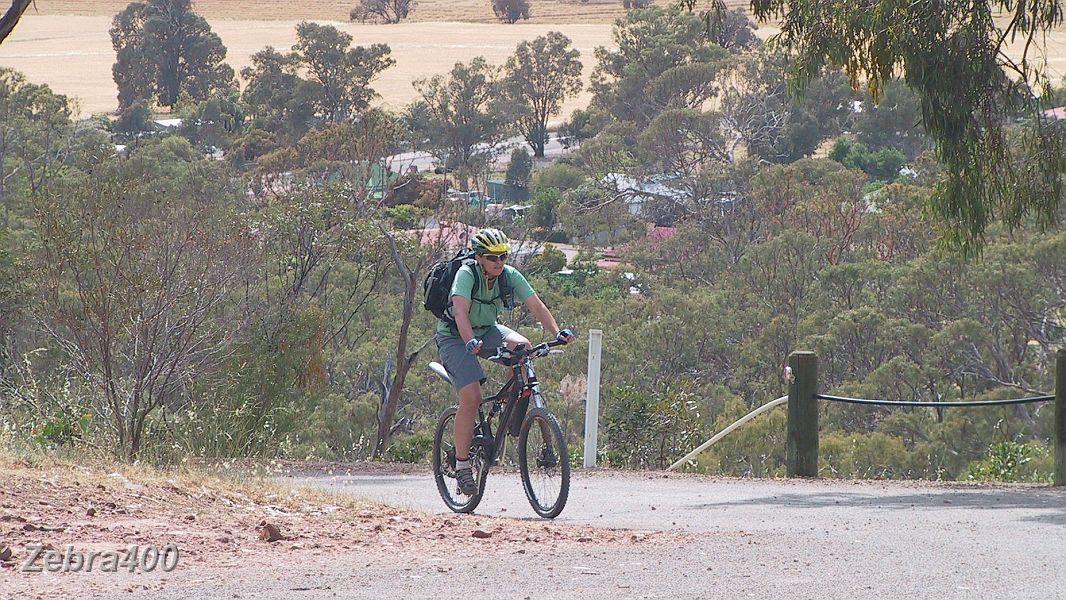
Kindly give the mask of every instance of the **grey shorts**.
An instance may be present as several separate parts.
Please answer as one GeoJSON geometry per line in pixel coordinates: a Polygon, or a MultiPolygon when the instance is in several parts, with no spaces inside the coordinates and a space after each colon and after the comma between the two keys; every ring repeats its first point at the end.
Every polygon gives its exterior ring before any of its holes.
{"type": "MultiPolygon", "coordinates": [[[[451,377],[454,387],[458,390],[473,382],[484,383],[487,378],[477,357],[467,351],[464,343],[461,337],[444,336],[437,333],[435,340],[438,350],[439,358],[451,377]]],[[[486,358],[495,355],[496,348],[500,346],[508,335],[516,333],[508,327],[498,324],[488,330],[479,338],[483,343],[479,356],[486,358]]]]}

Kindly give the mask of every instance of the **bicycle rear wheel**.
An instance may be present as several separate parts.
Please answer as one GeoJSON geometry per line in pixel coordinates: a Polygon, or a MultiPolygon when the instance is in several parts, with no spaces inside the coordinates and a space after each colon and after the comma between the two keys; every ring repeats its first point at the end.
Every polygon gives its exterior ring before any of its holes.
{"type": "Polygon", "coordinates": [[[567,501],[570,481],[570,468],[568,451],[563,433],[554,416],[544,408],[533,408],[526,417],[521,428],[518,446],[520,470],[524,489],[531,506],[538,515],[545,518],[555,518],[561,513],[567,501]]]}
{"type": "Polygon", "coordinates": [[[469,496],[459,493],[455,470],[454,426],[457,407],[453,406],[444,411],[439,418],[434,437],[432,457],[434,478],[439,492],[446,505],[453,511],[459,513],[470,513],[477,507],[483,497],[487,475],[487,468],[480,448],[472,448],[469,454],[475,479],[478,483],[478,492],[469,496]]]}

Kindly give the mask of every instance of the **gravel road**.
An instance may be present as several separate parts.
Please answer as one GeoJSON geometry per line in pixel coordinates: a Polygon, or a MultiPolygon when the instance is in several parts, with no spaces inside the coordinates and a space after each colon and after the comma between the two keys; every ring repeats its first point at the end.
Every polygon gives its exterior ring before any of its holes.
{"type": "MultiPolygon", "coordinates": [[[[360,549],[302,559],[300,564],[256,564],[201,571],[196,580],[175,581],[163,591],[125,596],[150,598],[432,598],[475,595],[481,598],[861,598],[1066,598],[1066,489],[1022,486],[983,487],[932,483],[739,480],[677,475],[576,471],[569,504],[556,523],[682,532],[680,542],[664,544],[564,545],[537,544],[527,550],[499,551],[487,543],[483,552],[453,552],[443,541],[440,547],[360,549]]],[[[445,512],[429,473],[381,474],[287,478],[295,485],[325,488],[420,511],[445,512]]],[[[516,475],[494,473],[478,514],[511,519],[534,520],[516,475]]]]}

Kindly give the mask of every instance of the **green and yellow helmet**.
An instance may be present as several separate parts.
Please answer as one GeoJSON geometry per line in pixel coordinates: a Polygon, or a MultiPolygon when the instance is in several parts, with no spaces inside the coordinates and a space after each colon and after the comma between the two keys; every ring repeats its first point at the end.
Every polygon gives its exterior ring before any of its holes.
{"type": "Polygon", "coordinates": [[[499,253],[509,252],[511,248],[508,237],[502,231],[492,228],[480,229],[473,237],[471,241],[471,246],[474,251],[478,253],[501,254],[499,253]]]}

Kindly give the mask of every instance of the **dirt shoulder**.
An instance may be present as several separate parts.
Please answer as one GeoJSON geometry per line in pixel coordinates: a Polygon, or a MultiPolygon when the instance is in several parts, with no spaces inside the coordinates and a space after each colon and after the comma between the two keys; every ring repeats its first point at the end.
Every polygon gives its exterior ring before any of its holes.
{"type": "Polygon", "coordinates": [[[620,529],[607,529],[480,516],[440,515],[397,509],[353,499],[347,495],[290,487],[267,479],[281,473],[376,472],[421,468],[390,465],[323,463],[232,463],[211,466],[201,465],[168,472],[128,466],[37,463],[0,457],[0,594],[0,598],[55,598],[109,596],[121,592],[159,593],[177,582],[195,582],[199,574],[216,573],[221,567],[310,563],[341,553],[373,554],[380,549],[401,550],[408,555],[472,553],[489,548],[494,552],[564,551],[568,548],[656,545],[686,538],[684,534],[620,529]],[[171,544],[179,550],[178,567],[168,574],[159,567],[148,573],[120,568],[118,573],[101,571],[102,559],[92,572],[25,572],[25,563],[39,545],[45,550],[35,565],[42,566],[49,550],[65,554],[70,546],[83,555],[124,552],[131,546],[163,548],[171,544]]]}

